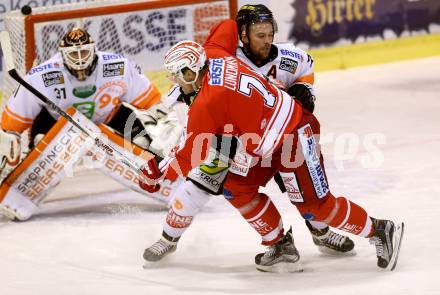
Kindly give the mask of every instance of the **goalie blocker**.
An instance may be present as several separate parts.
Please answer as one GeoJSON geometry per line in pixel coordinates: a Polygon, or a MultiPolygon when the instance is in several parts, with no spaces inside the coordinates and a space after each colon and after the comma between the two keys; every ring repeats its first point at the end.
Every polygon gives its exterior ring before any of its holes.
{"type": "MultiPolygon", "coordinates": [[[[159,192],[152,194],[139,188],[137,171],[118,162],[114,158],[103,152],[101,148],[97,147],[93,140],[61,116],[58,121],[19,165],[3,182],[0,187],[0,207],[5,215],[11,219],[26,220],[38,211],[38,206],[55,186],[65,177],[71,175],[74,166],[80,158],[85,156],[96,164],[96,167],[106,174],[130,189],[157,200],[163,203],[168,204],[172,190],[177,186],[178,182],[166,184],[159,192]]],[[[70,108],[67,112],[76,121],[95,133],[102,134],[114,148],[140,166],[153,155],[145,151],[116,134],[103,124],[97,126],[74,108],[70,108]]]]}

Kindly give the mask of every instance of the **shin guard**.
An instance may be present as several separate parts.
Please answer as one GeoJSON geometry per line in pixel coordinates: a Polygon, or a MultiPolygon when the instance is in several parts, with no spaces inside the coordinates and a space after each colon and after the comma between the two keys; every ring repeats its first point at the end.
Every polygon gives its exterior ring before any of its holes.
{"type": "Polygon", "coordinates": [[[163,231],[172,238],[177,238],[181,236],[192,223],[193,219],[209,200],[211,195],[205,191],[199,188],[193,183],[190,181],[185,181],[177,188],[172,198],[170,208],[163,226],[163,231]]]}
{"type": "Polygon", "coordinates": [[[371,232],[371,220],[365,210],[355,203],[343,197],[334,198],[331,194],[325,201],[314,206],[298,206],[298,208],[302,214],[306,219],[317,221],[321,221],[335,228],[357,235],[365,237],[371,232]],[[313,216],[313,219],[309,218],[313,216]]]}
{"type": "Polygon", "coordinates": [[[229,200],[232,205],[238,209],[241,214],[252,227],[259,233],[262,238],[262,245],[271,245],[277,242],[282,237],[284,233],[282,220],[279,212],[273,203],[267,195],[259,193],[246,204],[241,205],[242,201],[240,202],[235,201],[236,199],[229,200]]]}

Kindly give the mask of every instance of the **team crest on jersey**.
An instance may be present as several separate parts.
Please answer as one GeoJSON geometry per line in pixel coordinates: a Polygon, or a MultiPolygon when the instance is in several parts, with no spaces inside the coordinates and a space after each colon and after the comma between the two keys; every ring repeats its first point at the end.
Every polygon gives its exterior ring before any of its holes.
{"type": "Polygon", "coordinates": [[[61,71],[51,71],[53,72],[48,72],[42,75],[42,77],[45,87],[48,87],[59,84],[64,84],[64,77],[61,71]]]}
{"type": "Polygon", "coordinates": [[[223,85],[223,76],[225,63],[224,59],[210,59],[209,76],[209,80],[208,84],[210,85],[221,86],[223,85]]]}
{"type": "Polygon", "coordinates": [[[89,119],[90,119],[93,117],[95,110],[95,102],[82,102],[80,103],[74,103],[73,106],[80,112],[89,119]]]}
{"type": "Polygon", "coordinates": [[[124,75],[124,70],[125,66],[124,62],[115,62],[117,63],[112,63],[104,64],[103,67],[103,77],[109,77],[120,76],[124,75]]]}
{"type": "Polygon", "coordinates": [[[281,61],[279,67],[282,70],[287,71],[293,74],[295,73],[298,66],[298,62],[288,58],[281,57],[281,61]]]}
{"type": "Polygon", "coordinates": [[[84,86],[80,86],[73,88],[73,90],[72,92],[76,97],[85,99],[85,98],[89,97],[95,93],[97,89],[95,85],[88,85],[84,86]]]}

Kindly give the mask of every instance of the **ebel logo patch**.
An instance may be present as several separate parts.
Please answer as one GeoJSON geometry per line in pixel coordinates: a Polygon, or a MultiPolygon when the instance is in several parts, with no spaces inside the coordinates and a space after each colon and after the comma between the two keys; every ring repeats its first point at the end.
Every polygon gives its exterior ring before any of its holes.
{"type": "Polygon", "coordinates": [[[103,67],[103,77],[109,77],[120,76],[124,74],[124,69],[125,67],[124,62],[115,62],[117,63],[112,63],[104,64],[103,67]]]}
{"type": "Polygon", "coordinates": [[[298,62],[295,61],[291,59],[287,58],[285,58],[281,57],[281,61],[279,67],[282,71],[283,70],[287,71],[293,74],[295,73],[298,66],[298,62]]]}
{"type": "Polygon", "coordinates": [[[210,85],[221,86],[223,85],[223,81],[224,65],[225,62],[224,59],[210,59],[210,63],[209,74],[210,76],[208,84],[210,85]]]}
{"type": "Polygon", "coordinates": [[[42,77],[45,87],[48,87],[59,84],[63,84],[64,82],[64,77],[61,71],[51,71],[53,72],[49,72],[42,75],[42,77]]]}

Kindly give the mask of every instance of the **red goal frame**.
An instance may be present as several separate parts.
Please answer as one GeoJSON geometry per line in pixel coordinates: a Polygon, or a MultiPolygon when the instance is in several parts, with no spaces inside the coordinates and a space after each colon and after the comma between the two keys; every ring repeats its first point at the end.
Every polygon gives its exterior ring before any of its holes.
{"type": "MultiPolygon", "coordinates": [[[[25,65],[26,71],[30,70],[36,57],[35,42],[35,35],[34,24],[42,22],[62,20],[72,18],[76,18],[114,14],[118,13],[169,7],[195,4],[219,2],[222,0],[155,0],[157,1],[131,3],[100,7],[89,8],[39,14],[26,16],[24,22],[24,28],[26,33],[25,40],[25,65]]],[[[237,0],[229,0],[230,18],[235,18],[237,10],[237,0]]]]}

